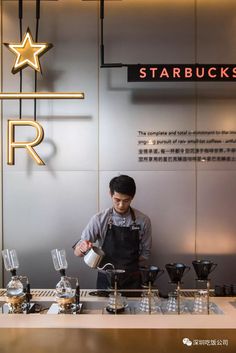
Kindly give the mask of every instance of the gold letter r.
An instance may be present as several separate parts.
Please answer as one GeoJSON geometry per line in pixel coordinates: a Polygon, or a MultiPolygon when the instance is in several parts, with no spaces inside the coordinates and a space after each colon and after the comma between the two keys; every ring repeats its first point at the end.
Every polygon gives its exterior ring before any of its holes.
{"type": "Polygon", "coordinates": [[[34,121],[14,120],[8,120],[8,130],[7,143],[8,149],[7,164],[12,165],[14,165],[15,159],[15,148],[26,148],[27,151],[36,162],[37,164],[41,165],[45,165],[45,164],[41,159],[33,148],[35,146],[39,145],[43,139],[44,135],[44,131],[41,125],[38,123],[34,121]],[[22,141],[15,142],[15,126],[30,126],[35,128],[37,133],[36,137],[33,141],[29,142],[20,142],[22,141]]]}

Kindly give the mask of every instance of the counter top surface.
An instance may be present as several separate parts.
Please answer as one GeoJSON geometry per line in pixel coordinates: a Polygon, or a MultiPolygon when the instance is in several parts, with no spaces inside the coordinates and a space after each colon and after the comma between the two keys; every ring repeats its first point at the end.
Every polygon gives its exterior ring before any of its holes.
{"type": "MultiPolygon", "coordinates": [[[[130,328],[139,329],[162,328],[160,329],[183,328],[191,329],[193,328],[204,329],[208,328],[213,329],[221,328],[226,329],[236,329],[236,297],[211,297],[210,302],[214,303],[220,308],[223,313],[219,314],[202,315],[184,314],[177,315],[159,314],[148,315],[140,314],[120,314],[118,315],[103,313],[105,311],[88,311],[88,313],[74,315],[70,314],[47,314],[46,311],[42,314],[38,313],[24,314],[0,314],[0,328],[12,328],[16,327],[21,328],[97,328],[130,328]]],[[[107,298],[103,298],[94,296],[86,295],[89,290],[85,290],[81,298],[81,303],[86,302],[100,302],[101,307],[107,303],[107,298]]],[[[50,305],[55,301],[55,297],[51,296],[47,296],[41,297],[33,296],[32,302],[41,303],[46,303],[50,305]]],[[[0,306],[4,306],[4,296],[0,296],[0,306]]],[[[133,299],[130,300],[140,300],[140,298],[133,299]]]]}

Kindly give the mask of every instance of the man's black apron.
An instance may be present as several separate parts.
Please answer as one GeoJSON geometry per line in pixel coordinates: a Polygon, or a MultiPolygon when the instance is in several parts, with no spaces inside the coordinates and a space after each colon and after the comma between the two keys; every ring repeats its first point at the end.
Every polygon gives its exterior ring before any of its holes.
{"type": "MultiPolygon", "coordinates": [[[[121,269],[126,271],[118,276],[118,288],[127,289],[135,289],[140,288],[141,285],[139,267],[139,234],[140,226],[136,224],[134,211],[130,208],[132,220],[132,225],[128,227],[117,226],[112,223],[112,213],[108,223],[108,227],[102,249],[104,251],[105,255],[99,267],[103,266],[107,263],[112,263],[116,269],[121,269]]],[[[98,272],[97,285],[97,289],[110,289],[115,284],[111,282],[115,279],[104,271],[102,272],[98,272]]]]}

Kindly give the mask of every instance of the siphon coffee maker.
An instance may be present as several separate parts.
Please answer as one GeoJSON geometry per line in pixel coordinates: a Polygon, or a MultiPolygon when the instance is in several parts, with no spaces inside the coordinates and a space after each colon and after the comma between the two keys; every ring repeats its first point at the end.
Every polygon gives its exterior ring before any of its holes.
{"type": "Polygon", "coordinates": [[[66,276],[66,270],[68,266],[66,258],[66,253],[64,249],[53,249],[51,252],[53,262],[55,270],[60,273],[60,280],[57,284],[55,290],[57,306],[56,310],[54,305],[49,309],[49,313],[68,314],[75,314],[79,313],[81,308],[80,301],[80,289],[79,282],[78,278],[66,276]],[[75,280],[75,286],[76,286],[75,290],[72,289],[71,280],[75,280]]]}
{"type": "Polygon", "coordinates": [[[105,272],[108,278],[112,292],[109,296],[108,303],[106,307],[106,311],[109,313],[114,314],[118,314],[123,313],[128,306],[126,300],[118,290],[118,285],[120,276],[122,276],[125,272],[125,270],[121,269],[115,269],[114,265],[113,265],[109,263],[104,266],[104,267],[108,265],[114,267],[110,269],[106,269],[105,272]]]}
{"type": "Polygon", "coordinates": [[[3,249],[2,253],[5,269],[11,273],[11,278],[9,282],[6,287],[6,303],[5,312],[11,314],[25,313],[27,314],[34,311],[34,304],[30,303],[31,296],[30,291],[30,286],[29,281],[27,276],[18,276],[16,271],[19,267],[19,263],[16,251],[15,249],[3,249]],[[22,281],[25,281],[25,289],[22,281]]]}
{"type": "MultiPolygon", "coordinates": [[[[183,277],[186,273],[190,271],[190,267],[182,263],[170,263],[165,265],[167,271],[170,279],[170,283],[175,285],[176,287],[176,289],[174,293],[173,292],[171,298],[173,302],[173,297],[177,302],[177,313],[180,314],[180,291],[182,282],[181,282],[183,277]],[[174,298],[175,296],[176,298],[176,299],[174,298]]],[[[171,308],[173,306],[172,304],[171,308]]]]}
{"type": "Polygon", "coordinates": [[[140,267],[141,278],[142,284],[142,288],[146,290],[143,292],[139,306],[139,309],[140,313],[149,314],[153,314],[160,313],[161,311],[161,305],[158,290],[153,288],[154,283],[164,272],[165,271],[159,268],[160,267],[155,266],[151,265],[153,266],[146,266],[140,267]]]}
{"type": "Polygon", "coordinates": [[[196,287],[198,287],[198,284],[201,283],[206,284],[206,291],[201,290],[197,293],[196,294],[197,296],[202,297],[202,293],[205,292],[205,296],[207,297],[207,314],[211,313],[210,312],[210,299],[209,301],[210,293],[210,281],[209,277],[208,277],[211,272],[213,272],[217,265],[218,264],[216,264],[209,260],[194,260],[192,262],[195,272],[197,276],[196,281],[196,287]]]}
{"type": "Polygon", "coordinates": [[[85,263],[92,269],[96,269],[102,273],[106,275],[109,285],[111,292],[109,295],[108,303],[105,308],[108,313],[115,314],[123,313],[127,307],[127,303],[125,299],[118,290],[118,285],[120,277],[126,272],[122,269],[116,269],[112,263],[107,263],[100,267],[98,266],[105,254],[100,248],[93,246],[86,254],[84,258],[85,263]]]}

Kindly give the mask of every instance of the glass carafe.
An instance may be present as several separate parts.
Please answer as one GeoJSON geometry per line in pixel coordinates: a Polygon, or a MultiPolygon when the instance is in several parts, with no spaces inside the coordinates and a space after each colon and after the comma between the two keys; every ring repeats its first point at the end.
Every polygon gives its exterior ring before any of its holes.
{"type": "Polygon", "coordinates": [[[23,295],[24,295],[24,290],[22,282],[21,282],[17,276],[12,276],[12,277],[9,283],[8,283],[6,288],[7,292],[7,296],[10,297],[19,297],[23,295]]]}
{"type": "Polygon", "coordinates": [[[120,313],[124,312],[127,307],[127,303],[126,298],[121,295],[121,293],[115,292],[113,293],[115,294],[110,294],[109,297],[108,306],[107,304],[106,309],[108,312],[113,314],[120,313]]]}
{"type": "Polygon", "coordinates": [[[74,295],[73,293],[71,284],[69,280],[66,276],[62,276],[59,282],[57,283],[56,288],[56,297],[59,299],[63,299],[61,298],[68,299],[69,299],[73,297],[74,295]]]}
{"type": "Polygon", "coordinates": [[[138,312],[144,314],[161,314],[161,300],[159,296],[157,289],[156,291],[145,291],[142,295],[139,305],[138,312]]]}

